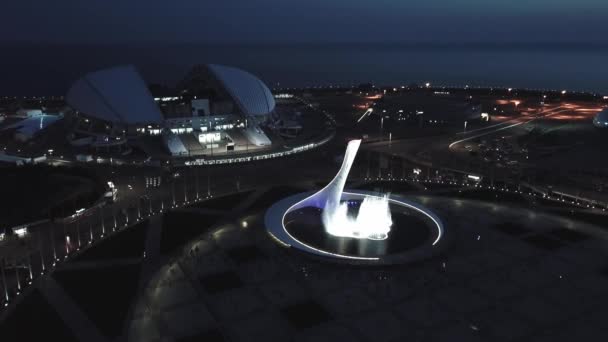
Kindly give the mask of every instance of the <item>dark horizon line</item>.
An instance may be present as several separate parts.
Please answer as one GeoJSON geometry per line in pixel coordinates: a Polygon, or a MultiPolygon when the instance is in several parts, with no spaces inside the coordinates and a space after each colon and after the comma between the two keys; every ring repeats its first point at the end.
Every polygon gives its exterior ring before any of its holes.
{"type": "Polygon", "coordinates": [[[8,41],[2,42],[3,45],[14,47],[74,46],[105,47],[111,46],[120,47],[132,47],[179,46],[214,46],[237,47],[253,47],[274,46],[278,47],[311,46],[327,47],[366,46],[371,47],[375,46],[382,47],[410,47],[447,48],[451,47],[506,48],[531,48],[535,47],[542,48],[608,48],[608,42],[554,41],[506,41],[502,42],[492,41],[467,41],[463,42],[447,41],[334,41],[295,41],[269,41],[249,42],[227,41],[222,42],[218,41],[184,42],[162,41],[120,42],[44,42],[24,41],[8,41]]]}

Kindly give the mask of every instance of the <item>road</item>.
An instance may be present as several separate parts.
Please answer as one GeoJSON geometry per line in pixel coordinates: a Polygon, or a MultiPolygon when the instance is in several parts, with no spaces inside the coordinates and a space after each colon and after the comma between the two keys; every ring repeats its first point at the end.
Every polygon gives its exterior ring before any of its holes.
{"type": "Polygon", "coordinates": [[[478,129],[468,132],[468,134],[477,132],[482,130],[482,133],[471,135],[465,138],[454,141],[449,144],[448,147],[451,150],[455,148],[458,144],[492,134],[526,124],[539,119],[546,118],[550,117],[554,115],[570,111],[570,108],[565,108],[561,106],[548,109],[544,110],[536,115],[531,117],[520,117],[495,125],[483,128],[478,129]]]}

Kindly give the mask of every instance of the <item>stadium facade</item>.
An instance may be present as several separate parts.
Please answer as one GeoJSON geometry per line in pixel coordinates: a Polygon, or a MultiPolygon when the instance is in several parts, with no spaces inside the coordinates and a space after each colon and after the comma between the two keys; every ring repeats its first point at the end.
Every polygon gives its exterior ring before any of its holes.
{"type": "Polygon", "coordinates": [[[69,140],[72,145],[91,148],[97,151],[117,151],[128,153],[135,142],[158,140],[172,156],[188,156],[212,153],[220,153],[234,150],[243,145],[256,149],[271,145],[271,141],[262,126],[268,122],[275,109],[275,100],[269,88],[256,76],[237,68],[220,65],[210,64],[195,67],[180,83],[174,96],[154,97],[142,77],[133,66],[119,66],[88,73],[74,83],[66,94],[66,102],[73,109],[76,119],[69,140]]]}

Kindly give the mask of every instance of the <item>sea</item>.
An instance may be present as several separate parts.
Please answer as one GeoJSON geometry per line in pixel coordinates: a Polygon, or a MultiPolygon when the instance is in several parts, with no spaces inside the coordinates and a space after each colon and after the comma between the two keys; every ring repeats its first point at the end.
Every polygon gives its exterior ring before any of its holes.
{"type": "Polygon", "coordinates": [[[398,86],[431,82],[435,86],[503,87],[594,92],[608,95],[608,45],[562,44],[322,44],[124,44],[117,45],[73,44],[44,44],[18,43],[1,45],[0,54],[0,96],[37,96],[65,94],[71,83],[84,73],[115,65],[134,64],[149,83],[173,85],[181,79],[193,65],[211,63],[236,66],[256,74],[272,88],[342,86],[349,86],[364,83],[386,86],[398,86]]]}

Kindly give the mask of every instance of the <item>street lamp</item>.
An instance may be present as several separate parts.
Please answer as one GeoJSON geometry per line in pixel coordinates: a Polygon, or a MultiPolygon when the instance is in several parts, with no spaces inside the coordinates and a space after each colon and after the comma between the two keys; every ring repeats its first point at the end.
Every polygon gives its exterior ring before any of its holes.
{"type": "Polygon", "coordinates": [[[2,274],[3,287],[5,291],[5,299],[8,305],[9,298],[8,289],[8,287],[6,283],[6,279],[4,267],[4,259],[2,259],[0,264],[1,276],[2,274]]]}
{"type": "Polygon", "coordinates": [[[208,163],[207,168],[207,178],[208,182],[207,183],[208,187],[207,196],[208,198],[211,197],[210,184],[210,166],[208,163]]]}
{"type": "Polygon", "coordinates": [[[141,205],[142,197],[140,196],[137,201],[137,220],[141,219],[141,205]]]}
{"type": "Polygon", "coordinates": [[[113,219],[114,227],[113,225],[113,230],[114,232],[117,228],[117,223],[116,208],[114,207],[112,209],[113,219]]]}
{"type": "MultiPolygon", "coordinates": [[[[104,236],[105,232],[105,225],[103,211],[103,207],[104,206],[100,207],[100,213],[102,233],[102,236],[104,236]]],[[[91,241],[92,239],[92,233],[91,235],[91,241]]]]}
{"type": "Polygon", "coordinates": [[[56,248],[54,242],[54,229],[55,225],[53,223],[51,226],[51,236],[50,234],[52,248],[53,250],[53,264],[54,266],[56,259],[57,261],[57,257],[56,248]]]}
{"type": "Polygon", "coordinates": [[[18,263],[17,259],[15,259],[15,265],[14,263],[16,277],[17,283],[17,288],[18,290],[17,295],[21,290],[21,283],[19,274],[19,270],[18,263]]]}
{"type": "Polygon", "coordinates": [[[172,184],[172,198],[173,206],[174,208],[176,203],[175,194],[175,181],[173,181],[172,184]]]}
{"type": "Polygon", "coordinates": [[[42,238],[38,238],[39,245],[39,249],[41,265],[41,272],[44,272],[45,270],[45,263],[43,251],[43,247],[42,238]]]}
{"type": "Polygon", "coordinates": [[[28,265],[29,277],[29,281],[30,285],[32,280],[33,280],[33,276],[31,260],[31,256],[32,255],[28,254],[28,265]]]}
{"type": "Polygon", "coordinates": [[[196,192],[196,200],[198,201],[200,197],[199,196],[199,175],[198,168],[194,168],[195,172],[196,192]]]}
{"type": "Polygon", "coordinates": [[[187,191],[187,172],[184,172],[184,203],[186,203],[188,202],[187,191]]]}
{"type": "MultiPolygon", "coordinates": [[[[81,246],[81,242],[80,227],[80,220],[78,220],[76,226],[77,234],[78,250],[81,246]]],[[[92,227],[92,224],[91,225],[92,227]]]]}

